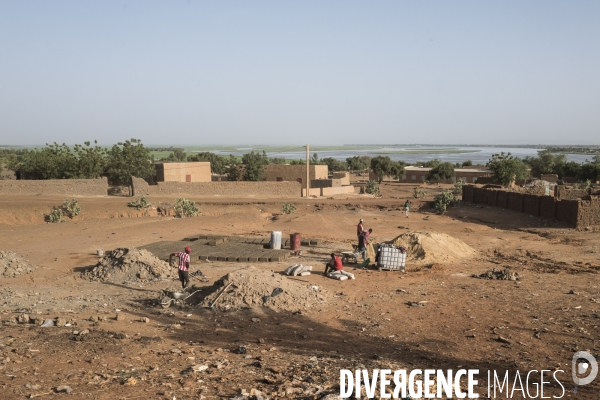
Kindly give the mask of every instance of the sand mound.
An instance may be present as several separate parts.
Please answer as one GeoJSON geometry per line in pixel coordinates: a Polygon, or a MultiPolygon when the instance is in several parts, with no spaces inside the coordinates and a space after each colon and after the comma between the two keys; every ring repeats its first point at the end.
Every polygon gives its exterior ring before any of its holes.
{"type": "Polygon", "coordinates": [[[15,277],[35,271],[38,267],[34,265],[28,263],[24,258],[17,254],[12,252],[6,251],[0,251],[0,277],[15,277]]]}
{"type": "Polygon", "coordinates": [[[105,282],[121,283],[135,281],[149,281],[163,279],[170,277],[176,270],[146,250],[133,248],[119,248],[107,253],[97,264],[93,269],[85,274],[92,280],[97,280],[105,282]]]}
{"type": "MultiPolygon", "coordinates": [[[[232,272],[223,277],[214,284],[226,286],[232,283],[218,300],[215,307],[221,310],[235,310],[254,307],[267,307],[274,310],[296,311],[318,306],[326,301],[328,295],[323,289],[296,281],[277,273],[257,269],[253,266],[232,272]]],[[[203,306],[210,306],[221,293],[222,289],[220,288],[203,300],[203,306]]]]}
{"type": "Polygon", "coordinates": [[[443,233],[415,232],[409,232],[399,236],[393,240],[393,244],[397,246],[404,246],[407,250],[407,262],[411,262],[418,265],[422,264],[445,263],[459,262],[459,261],[473,257],[478,253],[475,250],[460,240],[443,233]]]}

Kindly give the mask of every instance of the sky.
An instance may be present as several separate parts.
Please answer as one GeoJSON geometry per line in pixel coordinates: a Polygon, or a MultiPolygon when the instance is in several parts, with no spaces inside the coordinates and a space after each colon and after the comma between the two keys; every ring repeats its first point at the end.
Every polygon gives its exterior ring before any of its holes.
{"type": "Polygon", "coordinates": [[[280,1],[178,1],[63,1],[0,1],[0,145],[36,145],[55,142],[73,144],[91,140],[107,145],[137,137],[146,145],[293,144],[331,145],[352,144],[600,144],[600,1],[529,0],[525,1],[280,1]]]}

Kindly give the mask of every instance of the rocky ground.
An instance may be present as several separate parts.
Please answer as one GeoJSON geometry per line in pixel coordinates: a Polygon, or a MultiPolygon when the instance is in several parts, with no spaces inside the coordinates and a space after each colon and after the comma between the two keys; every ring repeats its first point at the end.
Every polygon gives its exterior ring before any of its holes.
{"type": "MultiPolygon", "coordinates": [[[[439,217],[425,203],[444,187],[428,186],[425,199],[413,200],[414,211],[407,220],[400,208],[413,189],[411,185],[385,184],[379,200],[362,195],[328,199],[295,199],[296,214],[281,214],[283,200],[213,199],[194,198],[203,213],[199,217],[180,220],[141,212],[126,207],[129,198],[79,198],[82,216],[61,224],[44,224],[43,213],[65,199],[38,196],[3,196],[0,200],[0,251],[10,251],[39,269],[13,277],[4,273],[0,281],[0,398],[55,398],[59,396],[96,399],[320,398],[339,392],[340,369],[481,369],[481,397],[486,398],[487,370],[503,371],[563,370],[564,398],[597,399],[600,378],[588,386],[575,387],[571,378],[571,358],[577,350],[599,355],[600,297],[600,237],[592,232],[577,232],[554,222],[507,210],[462,204],[439,217]],[[266,236],[271,229],[323,240],[320,245],[280,263],[256,263],[255,269],[271,277],[256,284],[235,278],[244,263],[194,262],[191,271],[201,270],[191,281],[200,291],[186,302],[165,308],[160,305],[161,290],[179,291],[175,270],[168,271],[144,257],[129,261],[142,269],[127,269],[127,279],[105,279],[107,266],[124,264],[101,262],[96,250],[130,249],[161,240],[177,240],[199,233],[266,236]],[[351,250],[359,217],[377,241],[391,241],[402,235],[407,241],[416,233],[449,236],[443,244],[421,243],[426,259],[409,259],[406,273],[352,269],[356,280],[336,281],[320,275],[330,252],[351,250]],[[301,297],[273,297],[272,308],[259,303],[273,285],[301,297]],[[296,263],[313,266],[313,275],[285,277],[279,273],[296,263]],[[210,309],[229,273],[238,287],[231,286],[221,303],[210,309]]],[[[544,395],[561,396],[560,385],[547,386],[544,395]]],[[[421,250],[412,241],[404,244],[416,254],[421,250]]],[[[149,199],[154,203],[173,201],[167,198],[149,199]]]]}

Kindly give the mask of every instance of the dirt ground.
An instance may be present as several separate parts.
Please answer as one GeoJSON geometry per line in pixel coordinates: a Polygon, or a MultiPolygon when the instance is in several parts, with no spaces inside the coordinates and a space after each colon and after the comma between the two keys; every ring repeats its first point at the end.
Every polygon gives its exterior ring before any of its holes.
{"type": "MultiPolygon", "coordinates": [[[[339,392],[340,369],[480,369],[480,398],[486,398],[487,371],[525,375],[531,370],[547,370],[544,396],[597,400],[600,380],[576,388],[571,377],[571,358],[576,351],[600,354],[600,234],[576,231],[552,221],[498,208],[461,204],[440,217],[427,204],[444,186],[425,186],[426,198],[412,199],[413,185],[383,183],[381,199],[362,194],[323,199],[291,199],[298,209],[291,215],[280,214],[283,200],[192,198],[203,212],[196,218],[176,219],[127,208],[128,197],[78,198],[83,214],[60,224],[45,224],[43,214],[65,201],[61,196],[0,196],[0,250],[18,253],[39,269],[15,278],[0,278],[0,399],[30,398],[151,399],[248,398],[319,398],[339,392]],[[249,265],[242,263],[193,261],[190,272],[200,270],[204,276],[193,277],[192,283],[203,289],[197,301],[164,309],[157,303],[160,289],[178,290],[179,282],[174,278],[156,282],[103,283],[87,279],[84,273],[98,262],[97,251],[140,246],[159,241],[174,241],[195,234],[266,236],[273,230],[321,239],[320,246],[303,248],[303,254],[279,263],[253,263],[256,268],[277,273],[296,263],[313,266],[312,276],[284,277],[329,293],[324,302],[288,312],[259,307],[230,311],[202,306],[201,299],[215,292],[214,282],[228,273],[249,265]],[[360,217],[376,242],[389,241],[406,232],[437,232],[459,239],[475,250],[477,255],[459,262],[441,262],[423,265],[407,265],[407,273],[346,268],[357,276],[355,280],[337,281],[320,275],[331,252],[351,250],[360,217]],[[493,268],[511,268],[522,280],[489,280],[473,278],[493,268]],[[61,326],[42,327],[35,323],[13,323],[23,312],[37,322],[60,317],[61,326]],[[408,197],[413,203],[409,219],[405,217],[401,207],[408,197]],[[550,377],[557,370],[565,391],[550,377]]],[[[150,198],[151,203],[172,202],[172,198],[150,198]]],[[[511,398],[524,398],[517,391],[511,398]]],[[[531,378],[539,383],[539,373],[531,378]]]]}

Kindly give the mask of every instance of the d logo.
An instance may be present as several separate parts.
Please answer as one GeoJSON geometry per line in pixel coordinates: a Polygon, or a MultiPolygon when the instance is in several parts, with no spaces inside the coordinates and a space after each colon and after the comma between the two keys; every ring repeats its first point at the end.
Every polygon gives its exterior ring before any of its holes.
{"type": "Polygon", "coordinates": [[[573,380],[575,384],[581,386],[586,385],[592,382],[596,377],[598,373],[598,364],[595,358],[590,354],[586,352],[581,351],[574,354],[572,361],[572,374],[573,380]],[[585,374],[588,373],[586,377],[581,378],[577,376],[585,374]],[[586,360],[584,361],[577,362],[580,360],[586,360]]]}

